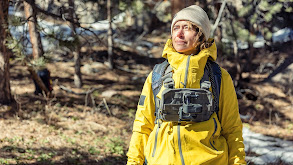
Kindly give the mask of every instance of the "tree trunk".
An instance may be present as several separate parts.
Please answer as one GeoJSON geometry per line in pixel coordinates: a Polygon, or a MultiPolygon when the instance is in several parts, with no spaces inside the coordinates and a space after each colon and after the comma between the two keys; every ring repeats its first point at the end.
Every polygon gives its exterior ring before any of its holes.
{"type": "Polygon", "coordinates": [[[211,34],[212,38],[214,35],[214,33],[217,28],[219,23],[222,16],[222,14],[224,10],[226,4],[226,0],[223,0],[221,7],[218,13],[217,18],[213,26],[212,25],[211,34]]]}
{"type": "Polygon", "coordinates": [[[50,97],[50,92],[43,82],[42,79],[41,79],[33,68],[34,67],[28,66],[27,68],[30,73],[32,77],[39,86],[41,90],[45,92],[45,95],[50,97]]]}
{"type": "MultiPolygon", "coordinates": [[[[35,4],[35,0],[31,0],[29,4],[25,1],[23,1],[24,5],[24,8],[25,16],[28,22],[29,31],[30,39],[32,46],[32,54],[34,59],[37,59],[43,56],[44,54],[43,48],[41,40],[40,34],[37,28],[37,19],[36,15],[37,15],[36,11],[34,9],[35,4]]],[[[38,71],[34,70],[32,67],[28,67],[28,71],[29,71],[32,77],[35,81],[42,91],[44,91],[47,96],[51,96],[49,95],[51,94],[49,90],[44,84],[40,77],[37,74],[38,71]]]]}
{"type": "Polygon", "coordinates": [[[10,78],[9,67],[10,69],[9,60],[9,53],[7,48],[5,44],[5,40],[7,35],[6,29],[7,31],[8,24],[7,19],[8,21],[8,13],[9,1],[7,0],[2,0],[0,3],[0,104],[7,104],[11,103],[13,99],[12,99],[10,87],[10,78]]]}
{"type": "Polygon", "coordinates": [[[233,20],[237,19],[238,17],[237,13],[233,13],[230,4],[226,4],[228,10],[228,14],[231,14],[227,16],[228,20],[230,21],[232,33],[233,39],[234,37],[233,44],[233,50],[235,57],[235,62],[234,62],[236,66],[236,75],[234,81],[234,86],[237,87],[238,87],[239,83],[242,79],[242,71],[243,71],[241,66],[240,63],[239,50],[237,42],[238,39],[235,28],[234,29],[234,24],[233,20]]]}
{"type": "Polygon", "coordinates": [[[235,62],[237,71],[236,76],[234,81],[234,85],[236,88],[239,84],[239,82],[242,78],[242,69],[240,64],[239,51],[238,53],[239,47],[238,49],[237,39],[238,39],[234,28],[232,19],[230,18],[231,27],[234,39],[233,42],[233,50],[235,57],[235,62]]]}
{"type": "MultiPolygon", "coordinates": [[[[41,41],[40,33],[39,32],[37,28],[37,22],[36,13],[31,5],[25,1],[23,1],[24,5],[24,9],[26,18],[28,22],[29,29],[30,39],[32,45],[32,49],[33,57],[34,59],[38,59],[38,58],[43,56],[44,53],[43,48],[41,41]]],[[[32,4],[35,5],[35,0],[32,0],[32,4]]]]}
{"type": "Polygon", "coordinates": [[[182,9],[188,6],[195,4],[195,1],[193,0],[173,0],[171,1],[172,9],[172,17],[174,17],[174,15],[182,9]]]}
{"type": "Polygon", "coordinates": [[[108,33],[107,31],[108,39],[108,56],[109,68],[112,69],[114,68],[113,57],[113,40],[112,27],[112,23],[111,8],[111,0],[107,0],[107,17],[109,24],[108,33]]]}
{"type": "Polygon", "coordinates": [[[74,79],[74,83],[76,87],[81,88],[83,84],[82,81],[81,66],[80,47],[81,49],[80,43],[78,37],[76,33],[76,27],[75,23],[78,22],[78,18],[75,13],[75,5],[73,0],[68,0],[69,6],[69,15],[70,19],[74,21],[70,23],[70,27],[72,31],[72,35],[75,40],[77,40],[76,44],[73,50],[74,59],[75,67],[74,79]]]}

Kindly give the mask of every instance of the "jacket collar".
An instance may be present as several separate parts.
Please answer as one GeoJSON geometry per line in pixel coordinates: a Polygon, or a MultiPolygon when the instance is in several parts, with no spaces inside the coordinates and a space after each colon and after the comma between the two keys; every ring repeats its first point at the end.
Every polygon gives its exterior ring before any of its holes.
{"type": "MultiPolygon", "coordinates": [[[[173,46],[172,44],[172,40],[170,39],[169,38],[165,45],[162,55],[162,57],[168,59],[168,61],[170,64],[174,69],[178,69],[182,62],[187,60],[188,55],[182,54],[176,51],[173,46]]],[[[208,41],[213,43],[211,47],[202,50],[197,54],[192,56],[191,58],[193,62],[203,64],[202,66],[204,67],[208,58],[212,59],[214,62],[217,58],[217,50],[216,45],[213,39],[210,38],[208,41]]]]}

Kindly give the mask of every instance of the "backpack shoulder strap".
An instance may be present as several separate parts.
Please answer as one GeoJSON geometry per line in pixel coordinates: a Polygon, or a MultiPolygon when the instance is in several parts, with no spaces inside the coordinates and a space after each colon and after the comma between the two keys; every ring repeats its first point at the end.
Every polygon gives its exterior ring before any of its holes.
{"type": "Polygon", "coordinates": [[[155,109],[155,116],[156,114],[158,109],[157,106],[158,106],[156,100],[156,96],[159,92],[162,86],[162,77],[164,76],[165,72],[165,71],[169,65],[168,61],[166,59],[165,61],[159,64],[156,64],[154,67],[152,74],[152,88],[155,104],[156,111],[155,109]]]}
{"type": "Polygon", "coordinates": [[[206,70],[212,73],[207,73],[211,76],[209,76],[211,83],[213,93],[215,100],[215,106],[216,104],[215,110],[218,116],[219,108],[219,100],[221,84],[221,77],[222,75],[220,66],[215,62],[210,60],[208,60],[207,63],[206,68],[211,68],[209,69],[205,69],[205,73],[203,74],[206,74],[206,70]]]}
{"type": "Polygon", "coordinates": [[[214,61],[210,61],[211,63],[212,68],[214,76],[216,88],[217,95],[219,96],[220,94],[221,83],[221,79],[222,75],[220,66],[215,62],[214,61]]]}

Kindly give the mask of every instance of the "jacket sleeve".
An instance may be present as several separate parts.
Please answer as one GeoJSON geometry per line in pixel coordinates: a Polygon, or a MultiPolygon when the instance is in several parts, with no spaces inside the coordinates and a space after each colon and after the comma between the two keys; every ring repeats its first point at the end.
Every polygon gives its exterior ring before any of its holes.
{"type": "Polygon", "coordinates": [[[228,152],[228,157],[229,165],[236,164],[246,164],[245,159],[245,153],[243,140],[242,133],[242,127],[243,127],[239,112],[238,106],[238,102],[234,86],[231,77],[227,71],[223,69],[222,68],[222,73],[221,88],[219,108],[220,108],[219,112],[219,116],[222,128],[222,134],[225,138],[227,140],[228,148],[229,154],[228,152]]]}
{"type": "Polygon", "coordinates": [[[127,154],[128,158],[127,165],[138,164],[142,165],[144,162],[144,149],[147,143],[149,135],[152,131],[154,127],[154,122],[155,118],[154,114],[155,110],[155,106],[152,89],[151,84],[152,77],[152,73],[150,73],[145,82],[140,98],[137,108],[136,114],[133,126],[133,132],[130,143],[128,152],[127,154]]]}

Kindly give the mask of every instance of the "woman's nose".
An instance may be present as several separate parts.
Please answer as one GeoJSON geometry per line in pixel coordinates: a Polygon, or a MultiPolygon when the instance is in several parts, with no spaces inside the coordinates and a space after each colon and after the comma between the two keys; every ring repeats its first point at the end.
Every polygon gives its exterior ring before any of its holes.
{"type": "Polygon", "coordinates": [[[184,36],[184,32],[183,29],[179,29],[177,32],[177,37],[183,37],[184,36]]]}

